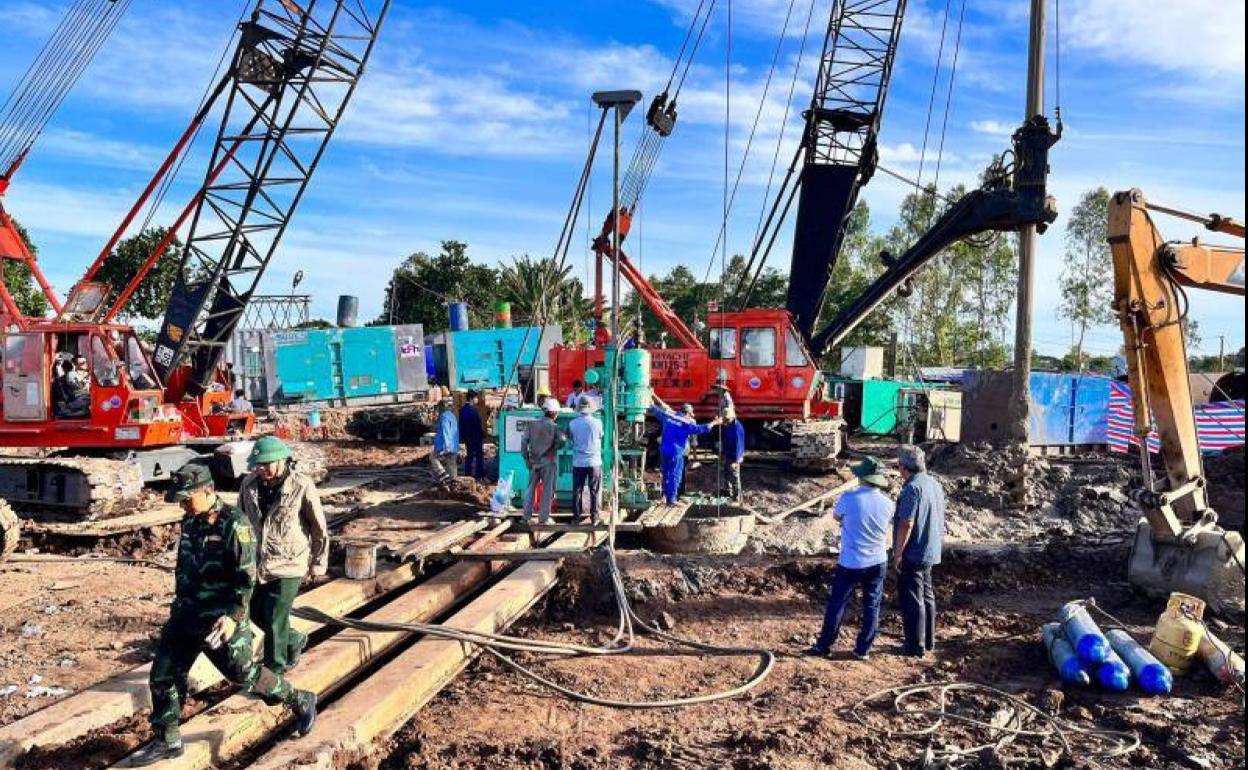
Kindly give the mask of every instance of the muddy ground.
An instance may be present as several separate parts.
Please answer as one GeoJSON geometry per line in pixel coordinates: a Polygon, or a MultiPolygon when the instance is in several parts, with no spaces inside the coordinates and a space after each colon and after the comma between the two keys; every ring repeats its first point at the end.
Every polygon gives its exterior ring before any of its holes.
{"type": "MultiPolygon", "coordinates": [[[[1017,555],[986,563],[974,556],[953,554],[938,574],[939,646],[933,657],[919,662],[890,653],[901,636],[899,613],[888,607],[872,660],[856,662],[846,652],[856,628],[857,604],[832,660],[799,656],[818,628],[831,559],[664,558],[638,553],[622,558],[631,597],[640,616],[672,623],[673,634],[725,646],[762,646],[777,652],[776,668],[760,686],[744,697],[677,710],[625,711],[571,702],[523,679],[492,660],[482,660],[452,684],[384,747],[384,770],[516,770],[532,768],[739,768],[743,770],[920,766],[924,751],[983,744],[984,734],[952,720],[926,738],[889,737],[888,730],[914,729],[930,723],[925,716],[897,717],[876,706],[863,710],[869,727],[855,721],[850,709],[861,699],[883,689],[918,683],[973,682],[994,686],[1082,728],[1126,731],[1140,737],[1141,747],[1105,766],[1242,768],[1244,750],[1241,702],[1201,672],[1180,680],[1173,696],[1164,699],[1061,688],[1046,659],[1037,630],[1067,600],[1093,596],[1146,640],[1160,604],[1137,597],[1106,563],[1125,564],[1122,548],[1055,549],[1048,555],[1017,555]]],[[[530,663],[559,684],[604,698],[650,699],[706,693],[740,684],[755,668],[754,658],[648,656],[530,663]]],[[[564,581],[518,629],[523,635],[581,643],[597,641],[614,626],[600,565],[584,562],[566,565],[564,581]]],[[[1058,757],[1056,743],[1021,739],[996,751],[974,756],[972,766],[999,766],[1012,760],[1037,767],[1058,757]]],[[[983,702],[956,702],[960,714],[989,721],[996,713],[983,702]]],[[[1079,759],[1100,746],[1073,730],[1068,736],[1079,759]]],[[[1220,627],[1242,650],[1243,626],[1220,627]]]]}

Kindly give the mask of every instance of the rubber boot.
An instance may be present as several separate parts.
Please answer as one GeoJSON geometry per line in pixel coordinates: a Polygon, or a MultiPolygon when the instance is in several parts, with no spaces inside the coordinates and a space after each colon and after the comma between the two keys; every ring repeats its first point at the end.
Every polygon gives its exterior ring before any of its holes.
{"type": "Polygon", "coordinates": [[[160,761],[181,757],[184,752],[184,747],[177,727],[165,730],[163,735],[159,735],[129,758],[128,767],[142,767],[154,764],[160,761]]]}
{"type": "Polygon", "coordinates": [[[307,690],[296,690],[292,709],[295,715],[295,737],[303,737],[310,733],[315,723],[317,714],[317,697],[315,693],[307,690]]]}

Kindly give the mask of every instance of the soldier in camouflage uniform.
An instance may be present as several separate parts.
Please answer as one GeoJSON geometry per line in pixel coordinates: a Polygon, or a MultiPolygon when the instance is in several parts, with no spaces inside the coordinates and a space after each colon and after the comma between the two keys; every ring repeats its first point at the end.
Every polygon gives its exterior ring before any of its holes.
{"type": "Polygon", "coordinates": [[[248,617],[248,604],[256,580],[254,532],[240,510],[219,500],[208,468],[193,462],[174,472],[167,500],[180,502],[186,514],[182,522],[175,576],[176,587],[170,618],[162,630],[150,674],[154,740],[132,758],[131,766],[142,766],[183,754],[179,726],[180,708],[186,694],[190,667],[202,651],[228,680],[272,704],[285,703],[295,712],[297,733],[304,736],[311,728],[316,716],[316,696],[312,692],[294,689],[282,676],[262,667],[253,652],[253,634],[248,617]]]}

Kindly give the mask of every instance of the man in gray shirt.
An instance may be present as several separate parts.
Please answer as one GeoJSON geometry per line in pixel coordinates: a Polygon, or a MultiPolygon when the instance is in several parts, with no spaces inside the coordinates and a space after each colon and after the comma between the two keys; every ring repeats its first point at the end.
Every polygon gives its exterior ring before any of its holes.
{"type": "Polygon", "coordinates": [[[529,522],[536,507],[539,514],[539,521],[544,524],[549,523],[552,504],[555,496],[558,472],[557,451],[566,439],[556,420],[561,405],[553,398],[546,398],[542,404],[543,417],[528,423],[522,438],[521,453],[529,470],[529,478],[524,507],[524,523],[529,522]],[[540,501],[538,495],[539,483],[541,487],[540,501]]]}
{"type": "Polygon", "coordinates": [[[924,451],[919,447],[904,445],[899,450],[899,465],[904,483],[896,508],[892,567],[898,570],[897,586],[903,617],[904,642],[902,655],[921,657],[933,649],[936,612],[932,567],[940,563],[945,525],[945,496],[943,488],[926,470],[924,451]]]}
{"type": "Polygon", "coordinates": [[[604,430],[601,420],[594,415],[595,405],[591,396],[583,394],[578,397],[577,406],[580,415],[572,420],[569,427],[573,449],[573,504],[575,517],[580,521],[584,515],[583,495],[587,490],[589,498],[589,514],[591,523],[595,525],[599,523],[600,498],[603,478],[602,447],[604,430]]]}

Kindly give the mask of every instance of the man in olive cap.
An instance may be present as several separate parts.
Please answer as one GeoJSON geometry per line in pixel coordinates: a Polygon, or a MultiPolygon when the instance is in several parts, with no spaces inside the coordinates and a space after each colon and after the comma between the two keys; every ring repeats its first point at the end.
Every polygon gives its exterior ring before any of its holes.
{"type": "Polygon", "coordinates": [[[290,612],[305,576],[320,577],[328,573],[329,533],[318,492],[313,482],[292,466],[290,448],[277,437],[266,436],[256,440],[248,460],[251,471],[241,482],[239,503],[257,538],[257,584],[251,598],[250,609],[251,619],[264,633],[264,664],[275,672],[283,674],[295,665],[307,641],[306,636],[290,626],[290,612]]]}
{"type": "Polygon", "coordinates": [[[252,529],[240,509],[226,504],[217,496],[210,472],[203,464],[190,463],[173,473],[166,500],[179,503],[184,510],[175,571],[175,593],[167,623],[162,628],[151,668],[149,683],[153,708],[150,719],[155,738],[131,758],[131,766],[142,766],[183,755],[183,746],[179,729],[180,708],[187,692],[189,671],[201,651],[231,681],[272,704],[284,703],[294,711],[298,736],[310,732],[316,717],[316,693],[294,689],[280,674],[262,666],[253,653],[253,635],[247,610],[255,582],[256,543],[252,529]]]}
{"type": "Polygon", "coordinates": [[[851,469],[860,482],[858,487],[843,494],[834,505],[833,515],[841,523],[841,543],[839,560],[833,579],[822,628],[817,641],[805,654],[826,657],[838,638],[848,603],[856,589],[862,588],[862,619],[853,655],[858,660],[867,660],[879,626],[879,615],[888,563],[888,542],[894,509],[893,501],[884,493],[890,485],[881,472],[881,462],[869,455],[851,469]]]}

